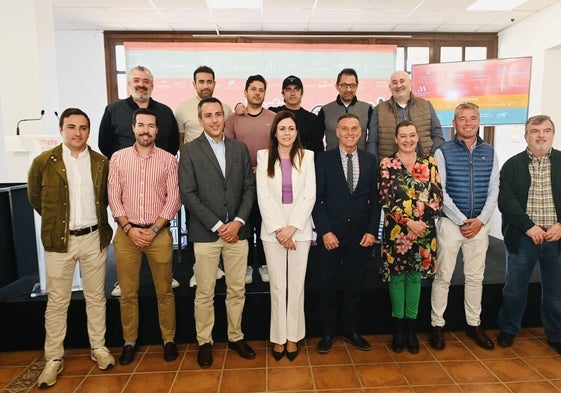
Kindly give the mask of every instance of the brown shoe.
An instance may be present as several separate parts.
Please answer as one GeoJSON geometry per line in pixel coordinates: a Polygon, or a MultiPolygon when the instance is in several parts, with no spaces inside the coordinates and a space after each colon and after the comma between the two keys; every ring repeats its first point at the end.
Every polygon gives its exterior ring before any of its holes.
{"type": "Polygon", "coordinates": [[[493,350],[495,346],[492,340],[485,334],[484,330],[479,327],[481,326],[470,326],[468,325],[466,329],[466,333],[468,337],[473,338],[477,345],[487,350],[493,350]]]}
{"type": "Polygon", "coordinates": [[[242,339],[235,342],[229,341],[228,340],[228,344],[229,348],[234,350],[238,353],[240,357],[247,359],[251,359],[255,358],[256,354],[252,348],[248,345],[244,339],[242,339]]]}
{"type": "Polygon", "coordinates": [[[429,342],[430,346],[435,349],[438,350],[443,350],[445,347],[445,341],[443,331],[443,327],[439,326],[434,326],[431,331],[429,342]]]}

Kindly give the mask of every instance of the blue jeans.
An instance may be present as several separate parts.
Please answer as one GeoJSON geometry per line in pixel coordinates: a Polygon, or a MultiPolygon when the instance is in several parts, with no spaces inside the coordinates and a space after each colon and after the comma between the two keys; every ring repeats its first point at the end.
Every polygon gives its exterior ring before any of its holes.
{"type": "Polygon", "coordinates": [[[523,235],[520,241],[517,253],[507,253],[506,276],[506,283],[503,289],[503,301],[499,312],[498,323],[501,330],[507,333],[516,335],[521,327],[521,321],[527,302],[527,296],[529,281],[536,262],[540,262],[540,274],[542,290],[541,305],[541,318],[548,341],[561,342],[561,256],[558,242],[547,242],[537,245],[527,236],[523,235]]]}

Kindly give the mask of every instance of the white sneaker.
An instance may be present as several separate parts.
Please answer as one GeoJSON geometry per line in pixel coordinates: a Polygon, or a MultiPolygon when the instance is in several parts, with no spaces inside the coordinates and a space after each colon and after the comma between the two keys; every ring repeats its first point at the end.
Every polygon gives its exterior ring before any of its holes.
{"type": "Polygon", "coordinates": [[[176,279],[172,277],[172,282],[171,284],[172,288],[176,288],[180,286],[179,282],[176,279]]]}
{"type": "Polygon", "coordinates": [[[196,279],[194,273],[190,279],[189,284],[189,286],[192,288],[196,286],[197,286],[197,284],[196,279]]]}
{"type": "Polygon", "coordinates": [[[267,265],[263,265],[259,267],[259,273],[263,282],[269,282],[269,276],[268,269],[267,265]]]}
{"type": "Polygon", "coordinates": [[[253,270],[252,266],[247,266],[245,281],[246,284],[251,284],[253,281],[253,270]]]}
{"type": "Polygon", "coordinates": [[[219,267],[218,266],[217,275],[216,279],[218,280],[224,277],[225,276],[225,272],[219,267]]]}
{"type": "Polygon", "coordinates": [[[107,348],[104,346],[99,348],[91,350],[91,359],[96,362],[97,362],[98,368],[102,370],[106,370],[111,368],[115,366],[115,360],[113,356],[107,348]]]}
{"type": "Polygon", "coordinates": [[[118,297],[122,296],[121,295],[121,291],[120,286],[118,280],[114,285],[114,287],[112,291],[111,292],[111,296],[118,297]]]}
{"type": "Polygon", "coordinates": [[[62,372],[63,368],[63,359],[57,359],[55,360],[51,360],[46,363],[44,368],[40,375],[39,375],[37,383],[39,388],[46,388],[54,385],[57,381],[57,376],[62,372]]]}

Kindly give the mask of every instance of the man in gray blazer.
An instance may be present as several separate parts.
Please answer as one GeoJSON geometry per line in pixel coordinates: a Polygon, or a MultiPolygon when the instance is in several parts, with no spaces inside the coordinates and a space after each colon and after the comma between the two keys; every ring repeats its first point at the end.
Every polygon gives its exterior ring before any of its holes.
{"type": "Polygon", "coordinates": [[[189,223],[190,237],[193,242],[196,261],[194,268],[197,285],[194,309],[197,337],[199,346],[198,361],[201,368],[208,368],[212,363],[212,331],[214,323],[214,299],[216,276],[220,256],[222,255],[226,276],[227,289],[226,302],[228,325],[228,337],[229,347],[237,351],[241,357],[251,359],[255,357],[255,351],[245,342],[241,326],[241,321],[245,298],[245,277],[250,229],[246,224],[255,198],[255,185],[249,153],[245,144],[225,137],[223,130],[225,122],[222,103],[212,96],[201,100],[198,105],[198,117],[205,131],[198,138],[182,146],[180,150],[179,175],[180,193],[183,204],[191,213],[189,223]]]}

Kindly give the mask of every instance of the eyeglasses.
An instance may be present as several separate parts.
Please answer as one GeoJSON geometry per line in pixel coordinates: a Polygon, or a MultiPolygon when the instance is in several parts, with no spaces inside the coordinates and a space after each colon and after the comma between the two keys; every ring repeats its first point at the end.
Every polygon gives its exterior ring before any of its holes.
{"type": "Polygon", "coordinates": [[[358,85],[357,83],[339,83],[339,87],[343,89],[345,89],[350,88],[354,90],[355,89],[359,86],[358,85]]]}

